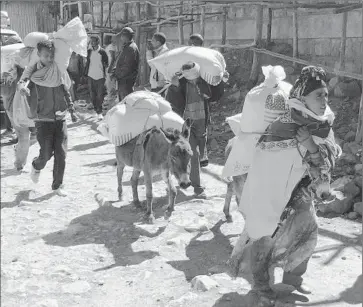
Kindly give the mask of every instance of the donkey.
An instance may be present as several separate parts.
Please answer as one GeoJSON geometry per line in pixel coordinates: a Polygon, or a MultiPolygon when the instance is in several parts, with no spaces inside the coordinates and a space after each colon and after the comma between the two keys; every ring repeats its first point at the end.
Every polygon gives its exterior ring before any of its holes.
{"type": "Polygon", "coordinates": [[[143,133],[137,138],[121,146],[116,146],[117,173],[118,185],[118,196],[121,201],[123,193],[122,180],[124,168],[126,165],[134,168],[131,181],[134,205],[140,205],[137,188],[141,171],[143,172],[146,186],[147,210],[145,216],[145,220],[152,224],[155,219],[152,206],[153,197],[152,188],[152,178],[156,175],[161,175],[168,186],[169,203],[165,213],[165,218],[169,218],[174,210],[175,199],[177,192],[175,187],[171,178],[171,173],[175,176],[181,189],[187,189],[191,184],[189,177],[190,173],[190,160],[192,155],[192,151],[189,142],[191,121],[187,119],[184,124],[181,132],[161,129],[155,127],[143,133]]]}
{"type": "MultiPolygon", "coordinates": [[[[293,191],[290,200],[281,216],[280,222],[271,237],[264,237],[256,241],[250,240],[245,228],[238,240],[228,262],[229,272],[232,276],[237,276],[239,271],[245,271],[252,270],[254,288],[262,297],[275,298],[269,284],[273,268],[278,266],[283,267],[285,272],[289,272],[305,261],[307,261],[312,255],[317,243],[318,229],[317,218],[315,210],[315,201],[321,203],[331,197],[330,190],[330,173],[321,173],[317,167],[310,166],[309,173],[310,176],[303,178],[293,191]]],[[[227,193],[225,198],[224,213],[228,221],[232,221],[230,213],[230,203],[234,193],[239,207],[240,199],[244,185],[247,179],[247,174],[244,175],[235,176],[227,184],[227,193]]],[[[233,144],[233,138],[228,143],[225,151],[226,159],[231,151],[233,144]]],[[[332,161],[332,167],[334,167],[334,156],[332,161]]],[[[338,156],[340,155],[338,148],[338,156]]]]}

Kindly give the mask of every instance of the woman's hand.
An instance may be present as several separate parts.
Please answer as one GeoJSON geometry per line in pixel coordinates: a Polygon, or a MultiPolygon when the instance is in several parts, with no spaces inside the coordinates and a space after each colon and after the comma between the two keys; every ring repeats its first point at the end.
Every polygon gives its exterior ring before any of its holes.
{"type": "Polygon", "coordinates": [[[297,141],[303,145],[310,153],[315,153],[318,151],[318,147],[314,141],[309,131],[306,126],[301,126],[297,131],[296,137],[297,141]]]}

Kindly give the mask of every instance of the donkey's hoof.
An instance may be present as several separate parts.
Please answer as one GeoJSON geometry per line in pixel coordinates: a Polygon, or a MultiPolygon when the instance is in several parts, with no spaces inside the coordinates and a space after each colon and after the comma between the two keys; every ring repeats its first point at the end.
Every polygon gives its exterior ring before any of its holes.
{"type": "Polygon", "coordinates": [[[229,214],[227,214],[225,215],[227,223],[232,223],[233,221],[233,219],[231,215],[229,214]]]}
{"type": "Polygon", "coordinates": [[[172,211],[168,210],[167,209],[164,213],[164,219],[167,220],[171,217],[172,213],[172,211]]]}
{"type": "Polygon", "coordinates": [[[144,218],[145,222],[147,222],[149,224],[154,224],[155,222],[155,218],[153,214],[145,214],[144,218]]]}

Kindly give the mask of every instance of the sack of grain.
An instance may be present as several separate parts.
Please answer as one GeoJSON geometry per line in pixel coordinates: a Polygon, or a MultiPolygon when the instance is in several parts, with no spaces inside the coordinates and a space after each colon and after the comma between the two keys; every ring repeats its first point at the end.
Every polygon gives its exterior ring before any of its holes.
{"type": "Polygon", "coordinates": [[[136,109],[148,109],[154,112],[163,113],[168,112],[172,110],[169,102],[165,100],[162,96],[156,93],[147,91],[137,91],[128,95],[123,101],[126,104],[136,109]]]}
{"type": "Polygon", "coordinates": [[[236,137],[231,151],[223,169],[222,177],[238,176],[247,173],[254,157],[255,147],[259,139],[269,125],[272,122],[286,111],[285,104],[288,99],[292,85],[283,81],[286,76],[284,69],[280,66],[270,66],[261,67],[265,78],[264,82],[250,90],[246,96],[243,108],[242,113],[227,118],[226,120],[229,124],[236,137]]]}
{"type": "Polygon", "coordinates": [[[163,98],[160,95],[146,91],[139,91],[128,95],[125,99],[108,111],[103,123],[100,124],[98,128],[102,135],[109,139],[111,143],[116,146],[120,146],[135,138],[143,132],[155,127],[166,129],[176,129],[181,131],[184,121],[181,117],[171,110],[170,104],[163,98]]]}
{"type": "Polygon", "coordinates": [[[84,57],[87,57],[87,34],[83,24],[79,17],[73,19],[62,28],[56,32],[52,33],[31,32],[24,39],[25,48],[15,53],[18,58],[17,62],[23,67],[30,65],[39,60],[37,53],[37,45],[40,41],[49,39],[53,41],[55,49],[54,57],[54,61],[62,73],[65,73],[68,67],[72,51],[84,57]]]}
{"type": "Polygon", "coordinates": [[[47,33],[37,32],[32,32],[28,34],[27,34],[24,39],[23,41],[25,46],[28,47],[36,48],[38,43],[44,40],[48,40],[49,39],[49,35],[47,33]]]}
{"type": "Polygon", "coordinates": [[[159,72],[164,75],[167,80],[171,80],[174,75],[181,70],[181,67],[188,62],[196,62],[200,67],[200,73],[202,78],[211,85],[216,86],[221,82],[226,71],[226,64],[223,55],[218,51],[211,49],[202,47],[188,46],[184,46],[169,51],[155,58],[148,61],[148,63],[154,65],[159,72]]]}

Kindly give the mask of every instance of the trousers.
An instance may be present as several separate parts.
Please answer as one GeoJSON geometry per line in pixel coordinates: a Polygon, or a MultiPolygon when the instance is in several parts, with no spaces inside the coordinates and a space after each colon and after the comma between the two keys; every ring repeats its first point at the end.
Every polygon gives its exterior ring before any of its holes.
{"type": "Polygon", "coordinates": [[[66,121],[62,120],[51,122],[36,122],[36,129],[37,139],[40,146],[40,151],[38,156],[34,159],[32,164],[35,170],[39,171],[43,169],[54,154],[53,178],[52,189],[55,190],[59,188],[63,184],[63,180],[66,163],[66,158],[68,138],[66,121]]]}
{"type": "Polygon", "coordinates": [[[200,119],[198,120],[194,120],[191,127],[190,135],[190,139],[189,139],[192,151],[193,151],[193,155],[191,158],[191,169],[190,178],[192,185],[194,188],[195,193],[200,193],[205,189],[201,186],[200,173],[200,153],[204,153],[206,141],[206,123],[205,119],[200,119]]]}
{"type": "Polygon", "coordinates": [[[97,114],[101,114],[102,112],[102,107],[105,91],[105,78],[104,78],[97,80],[92,79],[94,78],[88,77],[88,86],[90,94],[90,98],[95,110],[97,114]]]}

